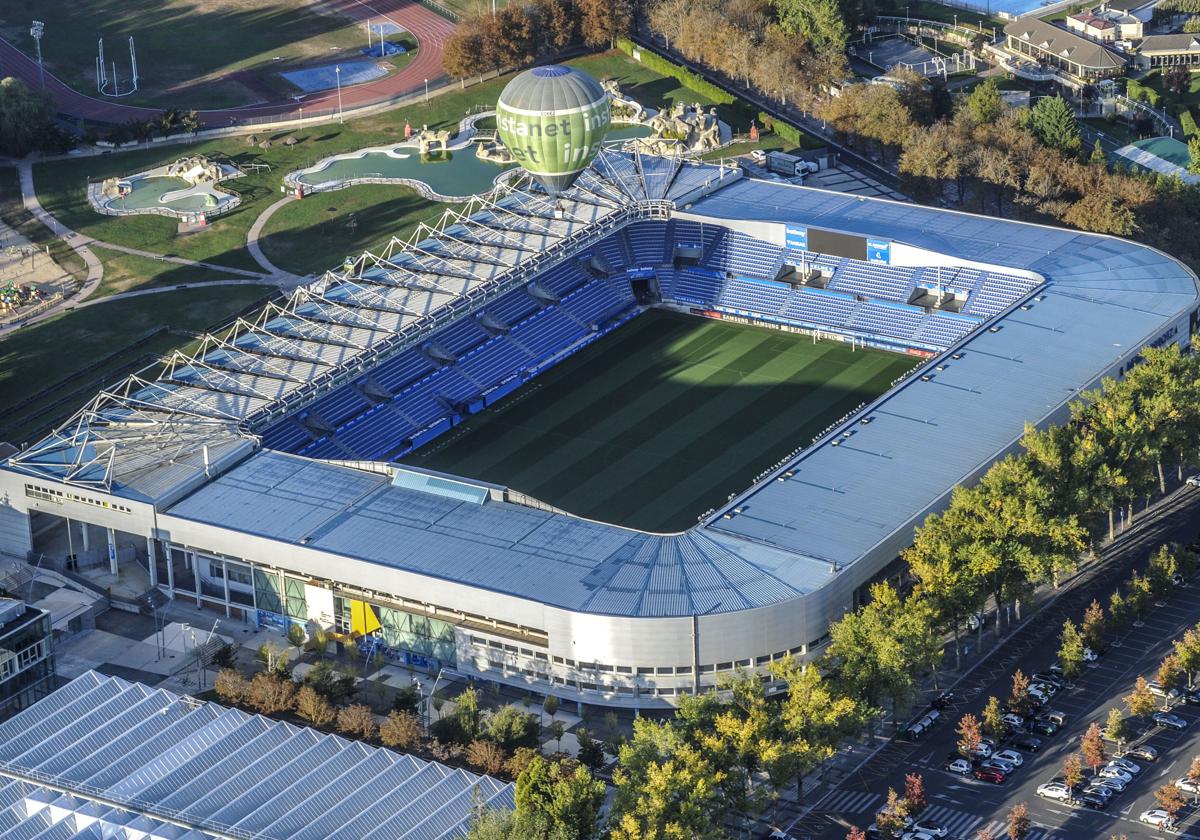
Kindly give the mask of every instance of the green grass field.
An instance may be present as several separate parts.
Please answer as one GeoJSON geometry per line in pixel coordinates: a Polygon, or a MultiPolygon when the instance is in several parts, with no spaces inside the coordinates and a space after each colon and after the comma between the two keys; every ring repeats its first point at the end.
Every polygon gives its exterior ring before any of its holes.
{"type": "Polygon", "coordinates": [[[409,464],[505,485],[578,515],[649,531],[675,532],[693,525],[700,514],[748,486],[756,475],[859,404],[883,393],[893,379],[914,366],[918,360],[882,351],[856,350],[841,342],[814,341],[809,337],[652,310],[578,354],[405,461],[409,464]]]}

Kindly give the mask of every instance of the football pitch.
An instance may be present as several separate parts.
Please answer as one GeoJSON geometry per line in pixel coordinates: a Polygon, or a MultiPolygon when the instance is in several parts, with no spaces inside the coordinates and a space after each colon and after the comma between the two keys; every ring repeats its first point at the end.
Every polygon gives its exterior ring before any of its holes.
{"type": "Polygon", "coordinates": [[[694,525],[699,515],[750,485],[755,476],[854,408],[884,392],[895,378],[918,364],[916,358],[791,334],[651,309],[404,460],[408,464],[503,485],[580,516],[653,532],[677,532],[694,525]]]}

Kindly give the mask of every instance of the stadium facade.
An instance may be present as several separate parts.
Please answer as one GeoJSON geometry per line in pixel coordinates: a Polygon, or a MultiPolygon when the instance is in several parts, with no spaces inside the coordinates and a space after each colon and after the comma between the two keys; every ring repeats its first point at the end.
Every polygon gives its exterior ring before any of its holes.
{"type": "Polygon", "coordinates": [[[0,551],[39,559],[68,532],[76,561],[138,571],[150,586],[257,624],[315,624],[372,637],[387,657],[418,668],[445,669],[586,703],[639,708],[667,707],[734,670],[821,652],[830,623],[861,602],[865,587],[894,567],[916,525],[1018,444],[1026,420],[1042,425],[1066,419],[1070,400],[1135,363],[1144,346],[1187,342],[1198,317],[1197,277],[1165,253],[1115,238],[750,179],[719,165],[605,149],[569,190],[552,200],[536,190],[508,189],[353,264],[203,341],[198,350],[102,393],[62,427],[0,466],[0,551]],[[755,483],[681,533],[646,533],[581,519],[509,488],[398,466],[397,461],[637,314],[649,304],[919,355],[926,363],[813,442],[801,441],[755,483]]]}

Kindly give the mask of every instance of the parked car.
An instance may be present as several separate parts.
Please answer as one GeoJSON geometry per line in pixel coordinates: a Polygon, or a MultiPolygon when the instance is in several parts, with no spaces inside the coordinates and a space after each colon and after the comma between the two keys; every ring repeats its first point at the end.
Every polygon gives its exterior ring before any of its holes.
{"type": "Polygon", "coordinates": [[[1001,760],[1018,767],[1023,764],[1023,758],[1021,754],[1015,750],[1011,749],[1004,749],[993,756],[993,760],[1001,760]]]}
{"type": "Polygon", "coordinates": [[[1006,780],[1007,776],[1002,770],[992,767],[979,767],[974,772],[974,777],[981,781],[985,781],[997,784],[1001,784],[1006,780]]]}
{"type": "Polygon", "coordinates": [[[1087,789],[1078,797],[1078,801],[1086,807],[1096,810],[1105,810],[1108,806],[1108,798],[1101,795],[1094,789],[1087,789]]]}
{"type": "Polygon", "coordinates": [[[1067,715],[1061,711],[1055,710],[1049,710],[1040,714],[1038,718],[1051,721],[1061,727],[1064,726],[1067,721],[1067,715]]]}
{"type": "Polygon", "coordinates": [[[980,742],[972,751],[972,755],[981,759],[989,759],[992,755],[992,746],[985,742],[980,742]]]}
{"type": "Polygon", "coordinates": [[[925,834],[937,838],[947,837],[948,829],[940,824],[929,820],[917,820],[912,826],[913,831],[925,834]]]}
{"type": "Polygon", "coordinates": [[[1171,824],[1171,818],[1169,813],[1162,809],[1150,809],[1141,813],[1139,817],[1140,822],[1159,828],[1169,828],[1171,824]]]}
{"type": "Polygon", "coordinates": [[[955,699],[955,695],[953,691],[948,690],[943,692],[931,702],[931,706],[936,709],[943,710],[950,707],[953,703],[955,699]]]}
{"type": "Polygon", "coordinates": [[[1186,689],[1181,696],[1185,703],[1193,705],[1200,705],[1200,690],[1196,689],[1186,689]]]}
{"type": "Polygon", "coordinates": [[[935,836],[925,832],[915,831],[907,831],[902,834],[900,840],[936,840],[935,836]]]}
{"type": "Polygon", "coordinates": [[[1034,753],[1040,751],[1042,744],[1042,739],[1032,735],[1018,733],[1010,739],[1010,744],[1023,752],[1034,753]]]}
{"type": "Polygon", "coordinates": [[[1012,762],[1005,761],[995,756],[981,763],[981,768],[998,769],[1006,775],[1011,775],[1015,770],[1015,766],[1012,762]]]}
{"type": "Polygon", "coordinates": [[[1097,775],[1102,778],[1119,779],[1127,784],[1132,782],[1132,775],[1117,767],[1107,765],[1099,770],[1097,775]]]}
{"type": "Polygon", "coordinates": [[[1174,783],[1184,792],[1194,794],[1200,794],[1200,782],[1192,780],[1187,777],[1182,777],[1174,783]]]}
{"type": "Polygon", "coordinates": [[[1173,688],[1169,690],[1165,689],[1159,681],[1155,680],[1147,683],[1150,692],[1156,696],[1172,700],[1178,699],[1180,695],[1179,691],[1173,688]]]}
{"type": "Polygon", "coordinates": [[[1042,672],[1037,672],[1030,678],[1032,682],[1040,682],[1054,685],[1061,690],[1062,688],[1066,687],[1066,681],[1060,673],[1042,672]]]}
{"type": "Polygon", "coordinates": [[[1186,481],[1186,485],[1187,484],[1194,487],[1200,487],[1200,473],[1189,477],[1186,481]]]}
{"type": "Polygon", "coordinates": [[[1047,698],[1052,697],[1057,694],[1059,690],[1058,686],[1050,683],[1035,682],[1030,685],[1029,689],[1030,693],[1036,696],[1041,695],[1047,698]]]}
{"type": "Polygon", "coordinates": [[[972,765],[967,759],[960,757],[945,763],[942,768],[948,771],[961,775],[966,775],[972,772],[972,765]]]}
{"type": "Polygon", "coordinates": [[[1049,737],[1057,733],[1060,728],[1060,726],[1052,721],[1040,719],[1035,719],[1029,723],[1029,731],[1036,734],[1049,737]]]}
{"type": "Polygon", "coordinates": [[[1067,785],[1063,782],[1053,781],[1038,786],[1036,792],[1039,797],[1065,801],[1071,799],[1071,792],[1067,785]]]}
{"type": "Polygon", "coordinates": [[[1107,765],[1118,767],[1135,776],[1140,773],[1142,769],[1140,765],[1130,760],[1123,758],[1112,758],[1107,765]]]}
{"type": "Polygon", "coordinates": [[[1002,720],[1010,727],[1018,730],[1026,728],[1027,723],[1026,719],[1022,716],[1011,712],[1004,715],[1002,720]]]}
{"type": "Polygon", "coordinates": [[[1127,788],[1127,783],[1123,780],[1115,777],[1111,778],[1102,777],[1094,780],[1094,786],[1102,786],[1116,792],[1122,792],[1127,788]]]}
{"type": "Polygon", "coordinates": [[[1090,663],[1098,661],[1099,657],[1099,653],[1095,652],[1089,647],[1085,647],[1083,651],[1083,660],[1090,663]]]}
{"type": "Polygon", "coordinates": [[[1158,750],[1150,744],[1143,744],[1132,747],[1126,751],[1126,755],[1152,762],[1156,760],[1158,756],[1158,750]]]}
{"type": "MultiPolygon", "coordinates": [[[[868,836],[877,837],[881,834],[877,820],[867,827],[866,833],[868,836]]],[[[902,819],[903,830],[907,830],[911,826],[913,821],[911,817],[905,816],[902,819]]],[[[880,812],[876,814],[877,819],[880,814],[885,812],[880,812]]]]}
{"type": "Polygon", "coordinates": [[[1159,712],[1154,714],[1153,719],[1154,723],[1162,727],[1169,728],[1179,731],[1186,729],[1188,725],[1187,720],[1174,714],[1167,712],[1159,712]]]}
{"type": "Polygon", "coordinates": [[[765,150],[755,149],[750,152],[750,156],[753,162],[760,165],[765,164],[767,159],[765,150]]]}

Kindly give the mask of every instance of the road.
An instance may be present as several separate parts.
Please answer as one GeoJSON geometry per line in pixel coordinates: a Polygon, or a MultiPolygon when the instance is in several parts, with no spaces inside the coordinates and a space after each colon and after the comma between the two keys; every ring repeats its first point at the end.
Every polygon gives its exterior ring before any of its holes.
{"type": "MultiPolygon", "coordinates": [[[[1094,571],[1077,579],[1057,600],[1003,643],[1003,647],[955,688],[956,702],[920,742],[891,742],[861,772],[847,780],[789,832],[796,838],[843,839],[853,824],[866,829],[884,800],[889,786],[902,791],[906,772],[923,774],[930,806],[922,816],[950,828],[950,836],[974,839],[980,828],[991,827],[997,838],[1005,837],[1004,820],[1014,804],[1026,802],[1035,827],[1027,840],[1068,840],[1126,835],[1131,839],[1165,836],[1136,820],[1142,811],[1156,806],[1152,792],[1167,782],[1182,777],[1200,748],[1200,707],[1180,705],[1171,709],[1192,724],[1183,733],[1151,727],[1143,739],[1160,749],[1159,760],[1145,768],[1126,792],[1117,795],[1103,813],[1037,798],[1036,786],[1060,774],[1065,756],[1078,749],[1079,736],[1093,720],[1103,727],[1109,708],[1121,707],[1139,673],[1151,676],[1173,640],[1200,620],[1200,578],[1176,592],[1164,604],[1152,607],[1142,626],[1132,628],[1070,688],[1053,697],[1047,707],[1067,713],[1067,725],[1024,763],[1005,784],[996,785],[954,775],[941,769],[945,757],[956,749],[958,720],[968,711],[978,716],[990,695],[1005,701],[1010,691],[1012,674],[1018,667],[1028,675],[1053,665],[1063,621],[1069,618],[1078,623],[1087,604],[1095,597],[1103,604],[1135,564],[1144,564],[1150,552],[1166,541],[1192,542],[1200,528],[1200,491],[1185,487],[1168,497],[1103,555],[1094,571]]],[[[1200,810],[1191,807],[1180,814],[1181,836],[1200,839],[1200,810]]]]}
{"type": "MultiPolygon", "coordinates": [[[[341,107],[347,110],[396,98],[422,90],[426,81],[442,79],[441,53],[445,41],[454,30],[454,24],[413,0],[325,0],[326,4],[355,20],[390,21],[409,31],[419,41],[417,56],[399,72],[381,79],[341,89],[341,107]]],[[[216,128],[249,121],[297,118],[301,107],[311,115],[338,110],[339,102],[336,89],[308,94],[298,101],[288,98],[228,109],[199,111],[200,120],[208,127],[216,128]]],[[[46,91],[53,97],[61,114],[107,123],[119,123],[134,119],[148,119],[161,113],[161,109],[132,106],[74,90],[52,74],[45,73],[46,91]]],[[[0,77],[13,76],[21,79],[32,89],[39,87],[39,72],[36,62],[7,40],[0,39],[0,77]]]]}

